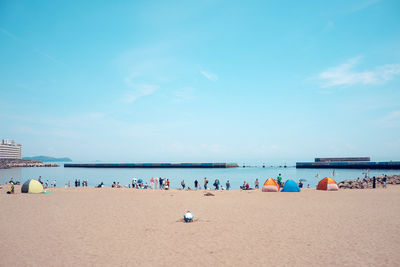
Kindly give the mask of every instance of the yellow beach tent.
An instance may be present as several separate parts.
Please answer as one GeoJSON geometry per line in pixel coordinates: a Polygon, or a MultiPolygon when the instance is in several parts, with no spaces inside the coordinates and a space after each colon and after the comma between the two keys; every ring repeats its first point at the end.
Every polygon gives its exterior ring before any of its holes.
{"type": "Polygon", "coordinates": [[[31,179],[27,181],[22,185],[21,190],[22,193],[44,193],[44,190],[42,184],[36,180],[32,179],[31,179]]]}

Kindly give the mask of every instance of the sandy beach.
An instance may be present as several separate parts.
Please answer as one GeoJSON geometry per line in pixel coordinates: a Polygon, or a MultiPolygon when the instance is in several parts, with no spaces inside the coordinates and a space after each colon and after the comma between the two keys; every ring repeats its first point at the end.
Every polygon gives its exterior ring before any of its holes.
{"type": "Polygon", "coordinates": [[[235,266],[397,266],[400,259],[400,186],[390,186],[386,189],[344,190],[329,192],[305,189],[300,193],[263,193],[259,191],[211,191],[215,196],[204,196],[205,191],[183,191],[177,190],[161,191],[107,188],[59,188],[47,189],[51,194],[21,194],[19,185],[15,195],[6,195],[9,186],[4,186],[0,191],[1,212],[0,223],[1,232],[0,261],[2,266],[94,266],[220,266],[224,265],[235,266]],[[182,216],[188,209],[194,214],[196,221],[192,223],[183,223],[182,216]]]}

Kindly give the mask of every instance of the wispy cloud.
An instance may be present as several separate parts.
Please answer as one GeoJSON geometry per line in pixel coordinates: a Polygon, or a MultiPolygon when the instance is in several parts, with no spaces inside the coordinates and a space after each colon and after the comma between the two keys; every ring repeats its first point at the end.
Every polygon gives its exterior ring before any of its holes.
{"type": "Polygon", "coordinates": [[[208,71],[201,71],[201,73],[203,76],[209,80],[214,82],[218,80],[218,76],[215,74],[208,71]]]}
{"type": "MultiPolygon", "coordinates": [[[[27,46],[29,46],[23,40],[19,38],[15,35],[11,33],[5,29],[1,27],[0,28],[0,32],[12,39],[21,43],[27,46]]],[[[59,61],[53,57],[46,53],[42,52],[35,48],[29,47],[33,52],[47,58],[48,59],[56,63],[59,63],[59,61]]]]}
{"type": "Polygon", "coordinates": [[[395,76],[400,74],[400,64],[390,64],[378,66],[371,70],[362,71],[358,71],[354,70],[359,63],[362,57],[356,57],[348,60],[344,63],[340,65],[330,68],[318,74],[314,79],[318,80],[323,88],[338,86],[347,86],[359,84],[370,85],[383,83],[394,78],[395,76]]]}
{"type": "Polygon", "coordinates": [[[16,36],[9,32],[5,29],[0,27],[0,32],[1,32],[5,35],[9,37],[14,40],[19,41],[19,37],[18,39],[16,36]]]}
{"type": "Polygon", "coordinates": [[[130,104],[137,100],[138,98],[151,95],[152,94],[157,90],[160,88],[156,85],[148,84],[141,84],[135,86],[134,90],[126,93],[123,99],[123,102],[130,104]]]}
{"type": "Polygon", "coordinates": [[[381,122],[384,126],[389,127],[396,127],[400,126],[400,110],[396,110],[389,113],[381,119],[381,122]]]}
{"type": "Polygon", "coordinates": [[[382,1],[380,0],[369,0],[365,1],[359,5],[355,7],[351,10],[351,14],[352,13],[362,10],[371,6],[380,2],[382,1]]]}
{"type": "Polygon", "coordinates": [[[59,61],[55,58],[46,53],[40,51],[36,49],[33,49],[34,52],[52,61],[56,63],[59,63],[59,61]]]}
{"type": "Polygon", "coordinates": [[[195,90],[194,88],[190,87],[186,87],[184,88],[183,88],[174,92],[174,101],[180,103],[189,101],[195,98],[194,94],[195,90]]]}
{"type": "Polygon", "coordinates": [[[128,87],[132,90],[126,93],[122,100],[123,102],[128,103],[132,103],[138,99],[138,98],[151,95],[156,92],[159,88],[159,86],[155,84],[141,83],[137,83],[133,80],[138,76],[135,74],[130,76],[126,77],[124,81],[127,87],[128,87]]]}

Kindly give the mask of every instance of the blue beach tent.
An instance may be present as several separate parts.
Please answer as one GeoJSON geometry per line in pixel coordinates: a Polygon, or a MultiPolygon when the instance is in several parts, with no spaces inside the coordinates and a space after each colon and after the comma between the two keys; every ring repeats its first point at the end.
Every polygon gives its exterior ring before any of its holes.
{"type": "Polygon", "coordinates": [[[283,190],[282,188],[281,192],[300,192],[300,189],[298,185],[295,181],[291,180],[287,180],[284,185],[283,190]]]}

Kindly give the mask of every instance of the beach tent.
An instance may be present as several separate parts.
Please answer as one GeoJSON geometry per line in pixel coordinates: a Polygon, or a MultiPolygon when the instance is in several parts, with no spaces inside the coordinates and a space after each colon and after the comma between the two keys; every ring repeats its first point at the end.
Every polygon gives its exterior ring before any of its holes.
{"type": "Polygon", "coordinates": [[[263,186],[262,191],[263,192],[279,192],[279,184],[272,178],[268,178],[270,179],[267,179],[263,186]]]}
{"type": "Polygon", "coordinates": [[[338,186],[335,181],[331,178],[330,177],[326,177],[320,181],[317,186],[317,190],[337,191],[338,190],[338,186]]]}
{"type": "Polygon", "coordinates": [[[21,190],[22,193],[44,193],[44,190],[42,184],[36,180],[32,179],[31,179],[27,181],[22,185],[21,190]]]}
{"type": "Polygon", "coordinates": [[[283,192],[300,192],[300,189],[298,185],[295,181],[291,180],[287,180],[284,185],[282,190],[280,191],[283,192]]]}

